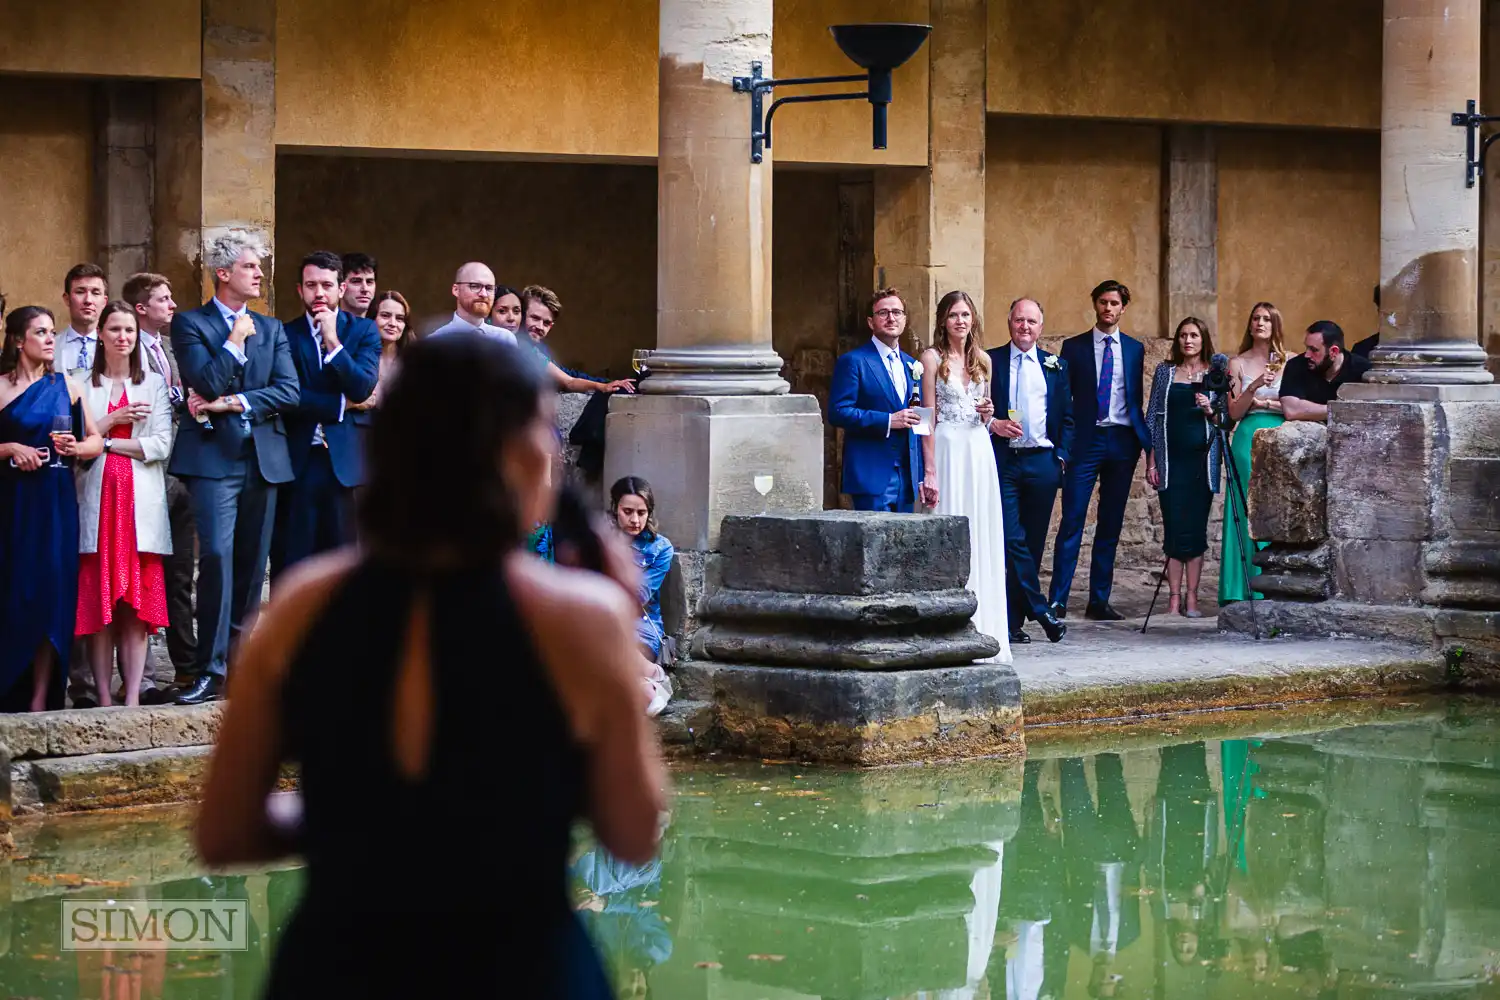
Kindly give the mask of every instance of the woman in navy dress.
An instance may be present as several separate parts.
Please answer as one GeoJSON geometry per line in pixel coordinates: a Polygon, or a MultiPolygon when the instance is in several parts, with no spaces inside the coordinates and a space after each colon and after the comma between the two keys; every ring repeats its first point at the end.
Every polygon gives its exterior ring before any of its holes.
{"type": "Polygon", "coordinates": [[[93,459],[103,450],[93,418],[77,405],[82,389],[64,375],[52,371],[56,342],[53,315],[41,306],[18,307],[6,317],[4,342],[0,350],[0,712],[35,711],[63,708],[77,602],[79,551],[79,517],[72,459],[93,459]],[[85,434],[80,441],[73,430],[81,425],[85,434]]]}
{"type": "Polygon", "coordinates": [[[291,569],[240,651],[196,831],[200,855],[211,865],[268,861],[296,853],[307,859],[306,891],[279,944],[266,995],[273,998],[442,996],[607,999],[610,983],[570,901],[568,863],[573,823],[586,817],[603,847],[622,860],[641,865],[655,856],[666,781],[651,727],[631,702],[639,687],[633,633],[639,574],[615,532],[596,532],[606,574],[547,564],[521,549],[529,526],[552,518],[555,495],[544,473],[556,456],[552,392],[520,349],[479,334],[453,333],[419,342],[405,355],[372,423],[369,490],[360,509],[362,548],[325,553],[291,569]],[[390,838],[372,835],[372,807],[384,815],[413,817],[437,830],[484,830],[489,851],[507,870],[503,905],[468,879],[442,879],[415,892],[370,874],[389,866],[390,838]],[[476,762],[491,754],[496,733],[526,749],[527,761],[506,778],[503,802],[472,793],[476,762]],[[284,760],[299,762],[303,816],[270,798],[284,760]],[[471,698],[473,663],[490,662],[506,687],[501,698],[471,698]],[[434,969],[447,985],[434,993],[434,969]]]}

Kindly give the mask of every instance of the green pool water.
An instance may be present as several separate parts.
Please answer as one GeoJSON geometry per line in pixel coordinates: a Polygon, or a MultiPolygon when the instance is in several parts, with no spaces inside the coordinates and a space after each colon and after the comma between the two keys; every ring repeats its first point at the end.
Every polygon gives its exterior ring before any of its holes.
{"type": "MultiPolygon", "coordinates": [[[[1500,964],[1500,708],[1443,701],[1408,706],[1363,725],[1337,726],[1325,716],[1274,713],[1256,735],[1232,715],[1206,729],[1095,732],[1087,739],[1038,733],[1027,763],[981,762],[865,772],[824,772],[789,764],[710,761],[675,767],[675,799],[660,862],[634,869],[581,846],[573,878],[577,910],[607,959],[622,997],[718,1000],[818,998],[1259,997],[1496,997],[1500,964]]],[[[190,812],[156,810],[21,825],[17,838],[22,857],[0,867],[0,998],[254,997],[301,884],[296,868],[205,877],[186,846],[190,812]],[[61,903],[71,898],[245,899],[254,928],[244,952],[82,952],[61,948],[61,903]]],[[[391,865],[369,877],[399,886],[439,878],[473,879],[476,889],[504,897],[503,860],[488,857],[478,837],[473,848],[393,841],[391,865]]]]}

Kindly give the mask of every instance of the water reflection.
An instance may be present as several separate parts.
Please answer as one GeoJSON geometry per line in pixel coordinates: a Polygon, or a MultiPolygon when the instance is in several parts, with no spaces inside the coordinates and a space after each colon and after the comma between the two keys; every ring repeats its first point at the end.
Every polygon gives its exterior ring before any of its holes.
{"type": "MultiPolygon", "coordinates": [[[[950,1000],[1073,998],[1256,998],[1493,997],[1500,959],[1500,768],[1500,712],[1436,712],[1405,723],[1261,740],[1210,740],[1139,751],[871,772],[806,772],[782,766],[718,764],[683,769],[661,860],[642,867],[623,865],[597,849],[580,849],[573,867],[575,905],[610,966],[620,997],[687,1000],[944,998],[950,1000]]],[[[183,820],[74,819],[19,830],[23,860],[0,867],[0,997],[254,997],[302,883],[296,869],[203,879],[187,853],[183,820]],[[239,954],[61,952],[59,898],[79,895],[248,900],[252,919],[251,949],[239,954]]],[[[370,876],[415,888],[428,878],[472,877],[487,892],[485,875],[455,876],[451,861],[422,858],[370,876]]]]}

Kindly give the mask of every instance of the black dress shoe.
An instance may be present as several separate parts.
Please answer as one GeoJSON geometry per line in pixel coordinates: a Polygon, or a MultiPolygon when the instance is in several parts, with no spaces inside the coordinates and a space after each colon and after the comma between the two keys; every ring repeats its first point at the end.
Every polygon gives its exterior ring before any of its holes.
{"type": "Polygon", "coordinates": [[[165,694],[161,689],[153,687],[142,691],[139,696],[139,704],[143,706],[166,704],[168,699],[165,694]]]}
{"type": "Polygon", "coordinates": [[[1067,614],[1067,610],[1066,606],[1060,603],[1054,602],[1049,605],[1049,610],[1054,617],[1060,620],[1066,618],[1067,614]]]}
{"type": "Polygon", "coordinates": [[[1089,620],[1100,621],[1122,621],[1125,617],[1107,603],[1100,605],[1089,605],[1086,610],[1085,615],[1089,620]]]}
{"type": "Polygon", "coordinates": [[[1013,645],[1024,644],[1028,644],[1032,642],[1031,638],[1023,629],[1017,629],[1009,632],[1009,642],[1013,645]]]}
{"type": "Polygon", "coordinates": [[[81,696],[73,700],[72,708],[77,709],[90,709],[97,708],[98,704],[96,700],[87,696],[81,696]]]}
{"type": "Polygon", "coordinates": [[[215,675],[203,675],[196,679],[191,685],[178,693],[175,700],[177,704],[186,705],[201,704],[218,700],[222,695],[223,680],[215,675]]]}
{"type": "Polygon", "coordinates": [[[1053,614],[1048,613],[1039,621],[1050,643],[1057,643],[1064,637],[1067,631],[1067,626],[1059,621],[1053,614]]]}

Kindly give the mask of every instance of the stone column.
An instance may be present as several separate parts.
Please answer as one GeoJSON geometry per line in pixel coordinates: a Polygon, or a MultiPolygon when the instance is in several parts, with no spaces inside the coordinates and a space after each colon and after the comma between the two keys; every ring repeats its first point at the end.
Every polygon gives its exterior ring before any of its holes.
{"type": "Polygon", "coordinates": [[[988,347],[1005,341],[1004,314],[984,315],[987,18],[985,0],[932,0],[929,13],[934,28],[924,54],[930,61],[928,167],[883,168],[875,170],[875,285],[898,287],[908,304],[908,337],[903,346],[913,353],[930,343],[936,304],[941,296],[954,289],[967,290],[988,322],[988,347]]]}
{"type": "MultiPolygon", "coordinates": [[[[240,231],[256,234],[274,251],[275,195],[275,56],[276,0],[203,0],[201,200],[201,246],[227,232],[240,231]]],[[[272,257],[263,285],[265,301],[252,307],[269,311],[273,305],[272,257]]],[[[204,298],[212,294],[212,275],[205,270],[202,277],[204,298]]]]}
{"type": "Polygon", "coordinates": [[[771,347],[772,166],[770,149],[760,164],[751,163],[749,151],[749,97],[732,91],[733,77],[749,75],[751,62],[762,62],[764,75],[771,76],[772,0],[662,0],[660,9],[658,191],[658,330],[652,377],[643,388],[648,393],[724,395],[781,394],[789,390],[780,375],[781,360],[771,347]]]}
{"type": "Polygon", "coordinates": [[[148,269],[154,264],[154,97],[152,84],[130,81],[105,81],[99,85],[98,118],[95,167],[98,229],[97,235],[98,261],[105,270],[112,295],[117,297],[130,274],[148,269]]]}
{"type": "Polygon", "coordinates": [[[1180,125],[1167,129],[1167,185],[1165,215],[1166,260],[1162,278],[1164,306],[1162,332],[1169,336],[1178,322],[1190,315],[1205,320],[1220,343],[1224,341],[1217,318],[1217,164],[1213,132],[1208,126],[1180,125]]]}
{"type": "Polygon", "coordinates": [[[1464,187],[1464,134],[1450,124],[1450,115],[1480,94],[1481,0],[1385,0],[1382,97],[1381,344],[1373,358],[1376,365],[1366,381],[1379,383],[1484,384],[1494,380],[1485,368],[1486,355],[1478,340],[1479,189],[1464,187]]]}
{"type": "Polygon", "coordinates": [[[689,608],[694,606],[708,552],[716,547],[720,522],[725,515],[820,510],[823,505],[823,433],[816,397],[789,394],[771,334],[771,150],[759,165],[750,160],[750,95],[733,92],[732,78],[750,75],[752,62],[760,61],[764,75],[773,76],[771,55],[773,0],[659,0],[658,333],[642,395],[613,397],[608,417],[604,486],[627,474],[645,476],[656,490],[658,524],[682,554],[689,608]]]}

